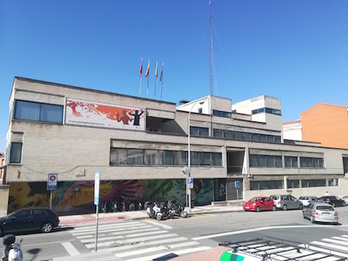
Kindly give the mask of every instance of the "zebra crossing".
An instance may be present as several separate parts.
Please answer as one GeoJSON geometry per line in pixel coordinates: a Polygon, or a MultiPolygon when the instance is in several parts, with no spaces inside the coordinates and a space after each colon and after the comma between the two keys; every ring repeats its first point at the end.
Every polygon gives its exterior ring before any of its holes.
{"type": "MultiPolygon", "coordinates": [[[[107,250],[111,252],[119,258],[125,261],[143,261],[156,259],[163,260],[186,254],[195,253],[211,249],[211,247],[203,246],[198,242],[171,232],[172,227],[158,223],[143,221],[125,221],[123,222],[100,224],[98,227],[98,237],[97,244],[98,250],[107,250]]],[[[69,232],[90,250],[93,251],[95,247],[95,225],[76,227],[75,229],[69,232]]]]}
{"type": "MultiPolygon", "coordinates": [[[[310,242],[307,246],[309,250],[311,250],[334,255],[339,257],[348,258],[348,235],[342,235],[338,236],[334,236],[329,238],[324,238],[319,241],[314,241],[310,242]]],[[[344,259],[337,258],[331,257],[333,258],[323,259],[319,259],[322,260],[342,260],[344,259]]],[[[302,246],[304,245],[299,245],[302,246]]]]}

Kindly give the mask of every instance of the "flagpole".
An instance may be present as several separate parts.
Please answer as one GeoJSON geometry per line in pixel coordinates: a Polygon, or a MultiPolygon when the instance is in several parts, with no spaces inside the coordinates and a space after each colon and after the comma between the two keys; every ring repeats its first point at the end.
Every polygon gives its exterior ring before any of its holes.
{"type": "Polygon", "coordinates": [[[147,97],[148,99],[149,86],[149,79],[150,77],[148,75],[147,88],[147,97]]]}
{"type": "Polygon", "coordinates": [[[140,84],[139,97],[141,97],[141,88],[142,82],[142,78],[140,76],[140,84]]]}
{"type": "Polygon", "coordinates": [[[162,101],[162,97],[163,85],[163,71],[164,63],[162,63],[162,65],[160,75],[161,89],[161,99],[162,101]]]}
{"type": "Polygon", "coordinates": [[[155,83],[154,94],[154,98],[156,98],[156,86],[158,75],[158,62],[156,61],[155,76],[155,83]]]}

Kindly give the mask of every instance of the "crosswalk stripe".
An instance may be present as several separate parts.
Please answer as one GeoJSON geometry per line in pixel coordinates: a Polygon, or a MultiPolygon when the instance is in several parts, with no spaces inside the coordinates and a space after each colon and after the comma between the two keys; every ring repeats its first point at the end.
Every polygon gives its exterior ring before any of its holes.
{"type": "MultiPolygon", "coordinates": [[[[113,236],[111,237],[98,237],[98,242],[112,240],[121,239],[125,237],[121,236],[113,236]]],[[[79,240],[83,243],[95,242],[95,238],[91,238],[89,239],[79,240]]]]}
{"type": "Polygon", "coordinates": [[[156,251],[172,249],[182,247],[186,247],[199,244],[198,242],[192,241],[191,242],[187,242],[178,244],[175,244],[164,246],[163,245],[159,246],[151,247],[153,248],[138,249],[134,251],[124,252],[126,253],[115,254],[119,257],[124,257],[137,255],[144,254],[151,252],[156,252],[156,251]]]}
{"type": "MultiPolygon", "coordinates": [[[[132,239],[127,239],[120,241],[120,240],[116,242],[110,242],[110,244],[104,243],[97,244],[101,247],[104,246],[109,246],[115,243],[122,244],[127,243],[129,244],[138,242],[148,240],[163,238],[177,236],[176,234],[165,234],[163,235],[149,236],[136,238],[132,239]]],[[[86,244],[85,246],[88,248],[93,248],[94,246],[94,244],[86,244]]]]}
{"type": "MultiPolygon", "coordinates": [[[[322,239],[322,241],[330,242],[335,244],[339,244],[348,246],[348,242],[343,242],[345,241],[336,240],[327,238],[323,238],[325,239],[322,239]]],[[[348,248],[345,249],[348,250],[348,248]]]]}
{"type": "MultiPolygon", "coordinates": [[[[121,227],[127,225],[141,224],[144,222],[137,221],[131,222],[127,221],[129,222],[122,222],[110,223],[106,223],[100,224],[98,225],[102,225],[104,227],[121,227]]],[[[95,228],[95,225],[86,225],[82,226],[74,228],[74,230],[80,230],[91,229],[95,228]]]]}
{"type": "Polygon", "coordinates": [[[331,237],[334,239],[346,241],[348,241],[348,238],[339,237],[337,236],[333,236],[335,237],[331,237]]]}
{"type": "Polygon", "coordinates": [[[186,254],[203,251],[211,249],[211,247],[206,247],[202,246],[204,247],[192,248],[184,250],[172,251],[158,254],[150,256],[142,257],[138,257],[134,259],[123,259],[126,261],[145,261],[152,260],[158,258],[164,257],[165,256],[169,256],[169,255],[173,257],[176,256],[176,257],[181,255],[186,254]]]}
{"type": "Polygon", "coordinates": [[[124,245],[117,247],[112,248],[108,248],[109,251],[121,251],[130,249],[134,248],[147,247],[149,246],[175,242],[188,240],[187,238],[183,237],[175,237],[173,238],[161,239],[161,240],[146,242],[145,241],[139,242],[132,244],[124,245]]]}
{"type": "Polygon", "coordinates": [[[348,255],[343,253],[328,249],[324,249],[319,247],[311,246],[310,245],[309,250],[311,250],[318,251],[328,253],[326,254],[331,254],[344,257],[348,258],[348,255]]]}
{"type": "MultiPolygon", "coordinates": [[[[118,225],[112,226],[98,225],[98,230],[100,229],[104,230],[113,229],[124,229],[134,227],[144,226],[144,224],[141,224],[138,223],[134,224],[125,224],[124,226],[120,226],[118,225]]],[[[81,227],[70,231],[70,233],[80,233],[84,232],[84,233],[92,231],[95,231],[96,227],[91,227],[83,229],[81,227]]]]}
{"type": "MultiPolygon", "coordinates": [[[[134,226],[126,228],[102,228],[104,227],[98,228],[98,233],[101,232],[113,232],[128,231],[140,229],[149,229],[149,227],[147,226],[141,225],[143,226],[138,225],[140,226],[134,226]]],[[[87,231],[71,232],[70,233],[75,236],[88,234],[95,233],[95,230],[91,231],[87,231]]]]}
{"type": "Polygon", "coordinates": [[[168,229],[173,229],[172,227],[164,224],[159,223],[158,221],[150,220],[146,220],[145,222],[158,226],[159,226],[165,229],[170,230],[168,229]]]}
{"type": "MultiPolygon", "coordinates": [[[[147,232],[146,235],[152,235],[165,233],[169,233],[168,231],[164,230],[161,230],[157,231],[147,232]]],[[[143,230],[142,232],[137,234],[125,235],[125,239],[126,238],[136,237],[144,235],[143,230]]]]}
{"type": "MultiPolygon", "coordinates": [[[[340,250],[347,251],[348,249],[348,248],[344,246],[340,246],[331,244],[329,245],[326,243],[318,241],[313,241],[309,244],[321,245],[320,246],[332,248],[340,250]]],[[[347,256],[348,258],[348,255],[347,256]]]]}

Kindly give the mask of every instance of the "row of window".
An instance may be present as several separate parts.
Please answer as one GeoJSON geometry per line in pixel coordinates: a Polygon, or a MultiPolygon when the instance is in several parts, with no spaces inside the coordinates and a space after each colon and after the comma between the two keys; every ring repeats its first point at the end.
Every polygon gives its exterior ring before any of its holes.
{"type": "MultiPolygon", "coordinates": [[[[287,183],[287,188],[300,188],[300,183],[302,188],[317,187],[326,187],[326,183],[328,183],[328,186],[338,186],[338,179],[330,179],[328,180],[324,179],[302,180],[289,180],[288,178],[287,183]]],[[[272,180],[268,181],[250,181],[250,190],[258,190],[277,189],[284,189],[284,181],[282,180],[272,180]]]]}
{"type": "Polygon", "coordinates": [[[17,100],[15,102],[14,115],[14,119],[34,121],[43,122],[56,123],[63,124],[63,105],[57,105],[41,103],[25,101],[17,100]]]}
{"type": "Polygon", "coordinates": [[[279,136],[262,134],[254,133],[241,132],[231,131],[222,130],[214,129],[213,134],[214,137],[221,138],[239,140],[255,141],[260,142],[281,143],[281,137],[279,136]]]}
{"type": "Polygon", "coordinates": [[[265,108],[261,108],[253,110],[252,111],[253,116],[254,114],[263,113],[273,114],[277,115],[281,115],[281,110],[277,109],[269,108],[263,107],[265,108]]]}
{"type": "MultiPolygon", "coordinates": [[[[298,160],[300,163],[300,167],[303,168],[323,168],[324,166],[324,160],[323,158],[301,157],[296,157],[288,156],[284,156],[284,164],[286,168],[298,168],[298,160]]],[[[282,156],[262,155],[251,155],[249,156],[250,160],[249,165],[251,167],[259,167],[278,168],[282,168],[283,166],[282,160],[282,156]]]]}
{"type": "MultiPolygon", "coordinates": [[[[156,150],[144,149],[131,149],[115,148],[111,148],[110,155],[110,165],[150,165],[148,166],[159,165],[184,166],[188,165],[188,158],[187,151],[156,150]]],[[[206,166],[222,166],[222,153],[206,152],[190,152],[191,161],[191,165],[206,166]]]]}

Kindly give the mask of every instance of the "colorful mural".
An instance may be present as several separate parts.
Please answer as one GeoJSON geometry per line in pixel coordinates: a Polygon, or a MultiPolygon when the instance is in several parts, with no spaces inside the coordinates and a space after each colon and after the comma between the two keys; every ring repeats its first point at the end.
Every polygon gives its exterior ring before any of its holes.
{"type": "Polygon", "coordinates": [[[71,124],[78,125],[99,127],[110,128],[115,128],[137,130],[145,130],[145,114],[143,109],[134,108],[117,106],[75,99],[68,98],[66,102],[66,118],[65,120],[66,124],[71,124]]]}
{"type": "MultiPolygon", "coordinates": [[[[175,180],[123,180],[101,181],[100,186],[100,206],[106,203],[116,202],[118,205],[125,204],[127,210],[129,205],[133,203],[137,207],[140,202],[143,207],[146,201],[157,199],[174,199],[178,202],[185,204],[185,180],[181,179],[175,180]]],[[[52,198],[52,208],[57,212],[61,214],[78,213],[95,213],[94,198],[94,181],[66,181],[64,182],[58,182],[57,190],[53,191],[52,198]]],[[[47,182],[36,182],[26,183],[22,182],[20,183],[11,183],[10,188],[8,210],[9,213],[20,208],[36,206],[49,207],[50,193],[47,189],[47,182]]],[[[213,199],[214,180],[209,179],[194,179],[194,188],[192,192],[192,196],[195,205],[201,205],[210,204],[213,199]]]]}

